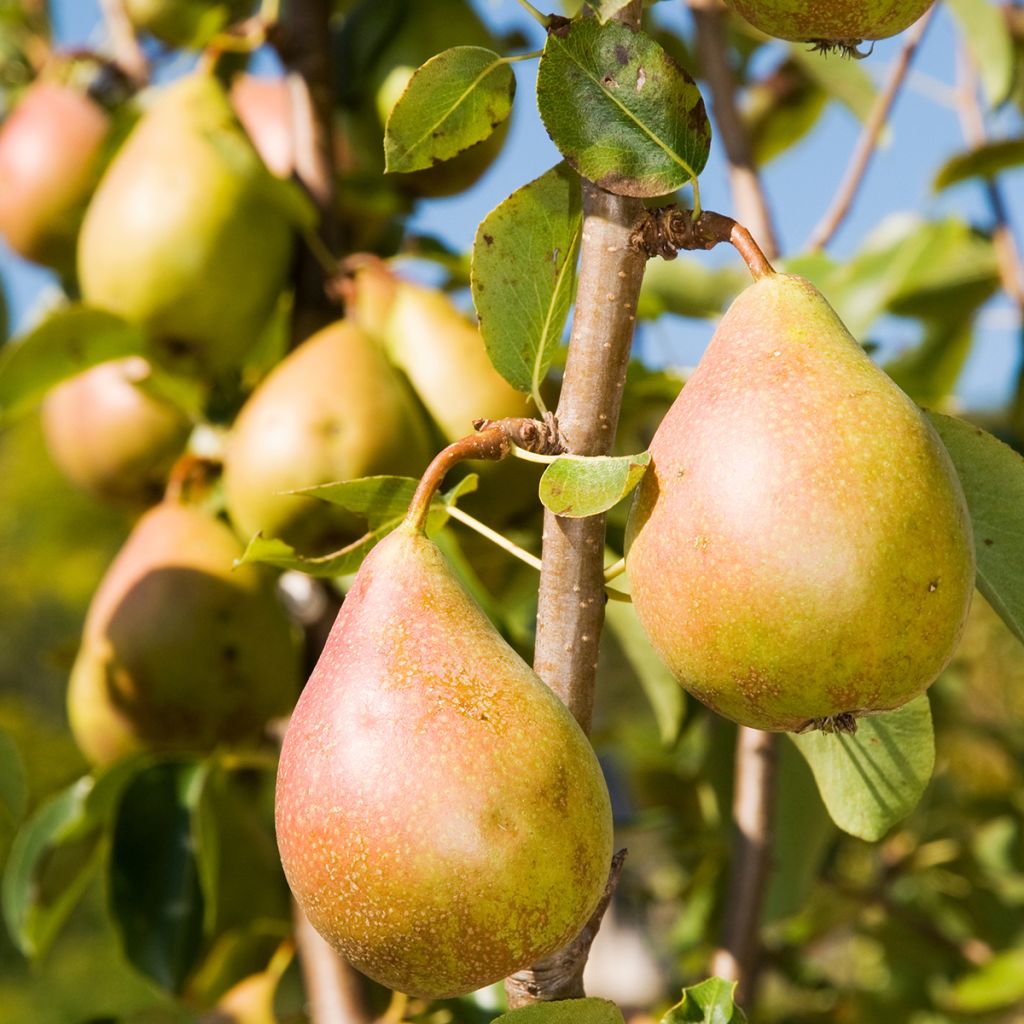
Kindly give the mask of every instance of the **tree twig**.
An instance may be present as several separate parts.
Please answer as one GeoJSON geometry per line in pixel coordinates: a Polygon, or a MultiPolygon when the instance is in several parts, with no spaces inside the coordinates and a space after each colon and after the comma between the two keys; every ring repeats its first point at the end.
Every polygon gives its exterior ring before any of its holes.
{"type": "Polygon", "coordinates": [[[137,39],[132,25],[125,11],[123,0],[100,0],[101,11],[110,37],[114,61],[136,88],[148,82],[150,71],[148,62],[137,39]]]}
{"type": "Polygon", "coordinates": [[[712,114],[727,157],[730,185],[738,220],[746,225],[769,259],[776,257],[780,251],[769,208],[755,163],[749,137],[740,115],[736,101],[736,83],[730,64],[723,9],[719,0],[688,0],[695,24],[698,53],[710,93],[712,114]]]}
{"type": "Polygon", "coordinates": [[[759,924],[771,866],[771,849],[774,819],[776,760],[776,734],[740,726],[737,736],[733,809],[735,837],[721,941],[712,961],[712,974],[737,982],[737,1003],[749,1011],[754,999],[760,950],[759,924]]]}
{"type": "Polygon", "coordinates": [[[891,69],[883,91],[879,94],[865,123],[846,174],[829,209],[808,238],[807,248],[813,250],[824,248],[834,236],[852,207],[875,151],[880,135],[909,70],[912,61],[936,9],[932,6],[908,32],[902,49],[891,69]]]}

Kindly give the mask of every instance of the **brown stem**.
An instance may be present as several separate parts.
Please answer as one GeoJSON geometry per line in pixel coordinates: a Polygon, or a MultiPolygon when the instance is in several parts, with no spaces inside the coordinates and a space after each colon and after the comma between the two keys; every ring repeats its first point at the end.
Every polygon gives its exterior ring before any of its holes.
{"type": "Polygon", "coordinates": [[[101,0],[101,10],[110,38],[115,62],[135,87],[143,85],[149,80],[150,71],[148,63],[135,35],[134,29],[125,11],[123,0],[101,0]]]}
{"type": "Polygon", "coordinates": [[[627,852],[624,848],[615,854],[602,897],[584,928],[570,945],[529,970],[520,972],[506,980],[506,992],[511,1010],[542,1000],[547,1001],[576,998],[583,996],[583,975],[590,949],[619,883],[627,852]]]}
{"type": "MultiPolygon", "coordinates": [[[[298,178],[316,205],[320,216],[319,236],[323,246],[333,253],[337,251],[337,219],[335,209],[335,177],[333,131],[333,81],[329,26],[332,9],[331,0],[290,0],[282,5],[281,18],[269,28],[268,36],[280,56],[286,71],[285,80],[290,102],[294,168],[298,178]]],[[[293,324],[293,341],[297,343],[334,317],[336,310],[325,289],[325,272],[314,254],[304,247],[299,255],[297,271],[296,308],[293,324]]]]}
{"type": "Polygon", "coordinates": [[[736,767],[733,808],[736,837],[730,873],[727,903],[720,942],[712,961],[712,974],[738,983],[737,1002],[749,1012],[754,1000],[760,947],[759,934],[762,909],[771,867],[771,850],[774,815],[777,735],[741,726],[737,732],[736,767]]]}
{"type": "Polygon", "coordinates": [[[731,190],[739,220],[749,226],[751,233],[769,258],[775,258],[779,251],[776,233],[753,155],[748,134],[741,118],[736,100],[736,84],[730,63],[724,11],[719,0],[689,0],[696,31],[697,46],[702,68],[709,90],[714,121],[727,156],[731,190]]]}
{"type": "Polygon", "coordinates": [[[711,211],[704,211],[695,218],[692,211],[680,209],[673,204],[650,211],[631,236],[631,245],[647,257],[660,256],[667,260],[675,259],[680,250],[709,250],[724,242],[732,244],[743,258],[753,278],[757,280],[775,273],[774,269],[748,230],[731,218],[711,211]]]}
{"type": "Polygon", "coordinates": [[[813,250],[824,248],[833,237],[852,207],[877,146],[878,140],[900,89],[904,82],[915,54],[936,9],[932,6],[908,32],[904,45],[891,70],[884,89],[878,96],[866,121],[846,175],[839,188],[831,206],[812,233],[806,247],[813,250]]]}

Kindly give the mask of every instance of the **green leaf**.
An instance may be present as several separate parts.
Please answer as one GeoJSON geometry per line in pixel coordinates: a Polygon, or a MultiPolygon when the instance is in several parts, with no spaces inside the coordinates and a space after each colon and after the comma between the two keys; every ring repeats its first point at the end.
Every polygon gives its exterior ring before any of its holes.
{"type": "Polygon", "coordinates": [[[984,92],[989,104],[994,107],[1005,101],[1009,96],[1013,87],[1015,71],[1015,56],[1012,38],[999,6],[986,0],[948,0],[948,6],[959,23],[974,65],[978,70],[984,92]]]}
{"type": "Polygon", "coordinates": [[[650,452],[644,452],[636,455],[613,457],[606,456],[588,457],[569,455],[561,456],[547,467],[540,480],[539,495],[544,506],[557,515],[569,518],[581,518],[605,512],[629,494],[640,482],[650,462],[650,452]]]}
{"type": "Polygon", "coordinates": [[[1024,643],[1024,459],[1015,451],[978,427],[956,418],[928,412],[928,417],[942,439],[957,471],[967,500],[973,526],[977,563],[977,586],[988,602],[1020,640],[1024,643]]]}
{"type": "Polygon", "coordinates": [[[129,779],[147,763],[145,759],[129,759],[96,774],[85,776],[41,806],[15,836],[3,876],[2,891],[3,915],[10,935],[25,957],[36,958],[45,954],[73,909],[82,897],[105,856],[107,834],[116,803],[129,779]]]}
{"type": "Polygon", "coordinates": [[[595,18],[573,22],[565,32],[550,32],[540,64],[537,83],[537,102],[547,132],[570,164],[587,178],[610,191],[623,195],[650,197],[666,195],[695,179],[706,163],[710,146],[711,130],[701,95],[692,78],[649,36],[614,21],[602,26],[595,18]]]}
{"type": "Polygon", "coordinates": [[[973,335],[971,328],[971,312],[968,308],[968,316],[964,318],[940,319],[926,325],[924,337],[919,345],[886,365],[885,370],[896,383],[920,405],[939,405],[951,395],[970,352],[973,335]]]}
{"type": "Polygon", "coordinates": [[[447,50],[430,59],[415,72],[388,118],[384,140],[386,172],[410,172],[428,168],[441,161],[447,160],[489,137],[511,112],[516,83],[512,68],[499,54],[478,46],[459,46],[447,50]]]}
{"type": "Polygon", "coordinates": [[[683,990],[682,1000],[663,1017],[661,1024],[688,1024],[693,1021],[702,1024],[745,1024],[746,1018],[742,1010],[734,1004],[736,983],[715,977],[683,990]]]}
{"type": "Polygon", "coordinates": [[[28,411],[51,388],[63,380],[102,362],[127,356],[146,353],[149,346],[148,338],[140,328],[111,313],[80,305],[70,305],[57,310],[27,334],[5,346],[0,361],[0,420],[28,411]]]}
{"type": "Polygon", "coordinates": [[[640,317],[653,319],[665,313],[704,319],[719,318],[724,308],[750,283],[749,273],[734,266],[711,268],[693,257],[681,257],[673,261],[650,260],[645,271],[638,311],[640,317]]]}
{"type": "Polygon", "coordinates": [[[869,841],[880,839],[890,828],[913,810],[928,784],[934,767],[935,749],[931,714],[927,695],[922,695],[898,710],[859,719],[856,734],[815,732],[789,735],[810,765],[823,800],[834,822],[846,832],[869,841]]]}
{"type": "Polygon", "coordinates": [[[290,492],[318,498],[328,503],[340,506],[367,520],[371,528],[403,516],[411,503],[418,482],[415,478],[394,476],[376,476],[319,485],[290,492]]]}
{"type": "Polygon", "coordinates": [[[0,865],[4,862],[11,842],[25,812],[27,801],[27,785],[24,765],[14,740],[5,732],[0,729],[0,865]]]}
{"type": "Polygon", "coordinates": [[[631,604],[618,601],[609,601],[605,608],[606,623],[635,672],[654,713],[662,742],[668,747],[674,745],[678,739],[685,717],[686,707],[683,689],[652,648],[631,604]]]}
{"type": "Polygon", "coordinates": [[[541,1003],[525,1007],[502,1015],[494,1020],[492,1024],[623,1024],[623,1016],[614,1003],[602,999],[590,998],[541,1003]]]}
{"type": "Polygon", "coordinates": [[[477,230],[473,248],[471,286],[483,338],[492,363],[512,386],[539,399],[540,386],[558,349],[576,288],[577,257],[582,228],[582,203],[579,177],[562,162],[537,179],[514,192],[486,217],[477,230]]]}
{"type": "Polygon", "coordinates": [[[973,1014],[989,1012],[1013,1006],[1024,999],[1024,949],[1013,949],[998,955],[977,969],[959,979],[941,1001],[949,1009],[955,1012],[973,1014]]]}
{"type": "Polygon", "coordinates": [[[973,178],[991,179],[1006,169],[1024,164],[1024,139],[1005,139],[986,143],[981,146],[954,156],[941,166],[933,180],[933,190],[940,191],[954,184],[973,178]]]}
{"type": "Polygon", "coordinates": [[[810,77],[795,61],[787,61],[766,80],[754,84],[748,92],[744,116],[754,157],[758,165],[762,166],[793,147],[809,133],[827,107],[829,98],[824,88],[810,77]]]}
{"type": "Polygon", "coordinates": [[[192,817],[201,791],[205,765],[194,761],[162,761],[140,773],[125,787],[113,827],[110,857],[110,903],[112,918],[126,958],[133,966],[165,988],[178,993],[195,963],[201,946],[204,904],[192,832],[192,817]]]}

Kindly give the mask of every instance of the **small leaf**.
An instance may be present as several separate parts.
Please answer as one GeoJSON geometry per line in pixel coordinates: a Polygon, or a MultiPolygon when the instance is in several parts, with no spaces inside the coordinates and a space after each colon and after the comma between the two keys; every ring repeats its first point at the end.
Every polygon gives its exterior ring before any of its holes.
{"type": "Polygon", "coordinates": [[[615,457],[587,457],[568,455],[562,456],[548,466],[541,478],[539,490],[540,498],[545,507],[557,515],[572,518],[581,518],[605,512],[629,494],[640,482],[650,462],[650,452],[644,452],[636,455],[615,457]]]}
{"type": "Polygon", "coordinates": [[[957,470],[970,512],[974,534],[977,563],[977,586],[988,602],[1020,640],[1024,643],[1024,459],[1015,451],[978,427],[956,418],[928,412],[929,419],[938,432],[957,470]]]}
{"type": "Polygon", "coordinates": [[[846,832],[869,841],[880,839],[889,829],[913,810],[928,784],[934,767],[935,748],[931,714],[927,695],[923,695],[897,710],[858,719],[858,728],[855,734],[815,732],[789,735],[810,765],[823,800],[834,822],[846,832]]]}
{"type": "Polygon", "coordinates": [[[974,65],[977,69],[986,98],[992,107],[998,106],[1008,98],[1013,87],[1015,72],[1015,55],[1012,38],[999,6],[986,0],[949,0],[949,8],[959,23],[974,65]]]}
{"type": "Polygon", "coordinates": [[[1024,998],[1024,949],[1012,949],[998,955],[977,969],[960,978],[942,999],[943,1005],[954,1012],[970,1014],[987,1013],[1016,1005],[1024,998]]]}
{"type": "Polygon", "coordinates": [[[494,1020],[491,1024],[623,1024],[623,1016],[614,1003],[602,999],[588,998],[539,1003],[504,1014],[494,1020]]]}
{"type": "Polygon", "coordinates": [[[392,476],[376,476],[314,486],[291,492],[317,498],[331,504],[338,505],[365,519],[373,527],[403,516],[411,503],[418,482],[415,478],[392,476]]]}
{"type": "Polygon", "coordinates": [[[70,305],[57,310],[27,334],[6,346],[0,358],[0,417],[5,419],[28,410],[51,388],[63,380],[102,362],[130,355],[145,354],[149,346],[148,338],[140,328],[111,313],[79,305],[70,305]]]}
{"type": "Polygon", "coordinates": [[[112,918],[120,938],[124,954],[132,965],[167,989],[178,993],[196,961],[202,940],[203,896],[192,833],[192,817],[201,789],[205,765],[193,761],[166,761],[155,764],[133,778],[122,795],[113,829],[110,859],[110,901],[112,918]]]}
{"type": "Polygon", "coordinates": [[[565,158],[581,174],[609,191],[628,196],[649,197],[666,195],[695,179],[706,163],[710,146],[711,130],[701,95],[692,78],[650,36],[614,21],[602,26],[595,18],[573,22],[564,33],[549,33],[538,72],[537,101],[545,128],[565,158]]]}
{"type": "Polygon", "coordinates": [[[951,395],[970,353],[973,336],[971,328],[971,312],[969,308],[967,317],[942,319],[926,324],[924,336],[920,344],[886,365],[884,369],[900,388],[921,405],[939,405],[951,395]]]}
{"type": "Polygon", "coordinates": [[[471,285],[481,331],[491,362],[512,386],[539,399],[540,387],[559,345],[576,288],[576,265],[582,226],[582,203],[579,177],[562,162],[503,201],[481,222],[474,240],[471,285]]]}
{"type": "Polygon", "coordinates": [[[973,178],[991,179],[1006,169],[1024,164],[1024,139],[1006,139],[991,142],[953,157],[941,166],[933,180],[933,190],[940,191],[954,184],[973,178]]]}
{"type": "Polygon", "coordinates": [[[736,983],[715,977],[683,990],[682,1000],[663,1017],[661,1024],[689,1024],[693,1022],[700,1024],[745,1024],[746,1018],[742,1010],[735,1005],[735,995],[736,983]]]}
{"type": "Polygon", "coordinates": [[[387,172],[410,172],[428,168],[441,161],[447,160],[489,137],[510,114],[516,85],[513,69],[500,55],[482,47],[458,46],[447,50],[430,59],[415,72],[388,118],[384,142],[387,172]]]}

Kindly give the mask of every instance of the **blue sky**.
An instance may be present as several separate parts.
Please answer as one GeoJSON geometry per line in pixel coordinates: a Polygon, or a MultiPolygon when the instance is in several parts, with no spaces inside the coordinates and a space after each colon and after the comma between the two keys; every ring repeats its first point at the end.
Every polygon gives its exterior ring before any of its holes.
{"type": "MultiPolygon", "coordinates": [[[[949,14],[941,9],[930,27],[910,79],[894,110],[890,143],[878,153],[851,215],[832,244],[831,252],[840,257],[855,251],[867,233],[887,216],[908,209],[929,217],[955,213],[985,227],[991,222],[979,186],[970,182],[935,197],[930,190],[930,179],[939,163],[964,148],[956,113],[935,99],[935,84],[954,85],[956,32],[949,14]]],[[[415,230],[432,233],[458,248],[468,249],[480,219],[509,193],[560,159],[540,124],[532,94],[536,61],[515,64],[519,88],[510,136],[501,158],[475,187],[465,195],[421,203],[413,217],[415,230]]],[[[834,104],[811,137],[767,166],[763,177],[786,254],[795,254],[827,207],[855,143],[860,128],[854,117],[834,104]]],[[[986,306],[978,323],[973,353],[958,392],[972,405],[990,405],[1005,401],[1019,358],[1019,332],[1015,308],[1002,296],[986,306]]],[[[673,320],[646,326],[639,341],[641,353],[653,362],[695,363],[711,331],[711,325],[673,320]]],[[[0,269],[14,326],[23,323],[50,280],[45,272],[21,263],[0,247],[0,269]]],[[[55,31],[61,43],[98,42],[98,16],[96,0],[51,0],[55,31]]],[[[502,29],[519,28],[537,49],[543,44],[540,31],[514,0],[473,0],[491,23],[502,29]]],[[[720,146],[713,142],[711,159],[700,180],[704,208],[732,212],[720,146]]],[[[1019,171],[1002,178],[1018,239],[1024,229],[1024,172],[1019,171]]],[[[863,65],[876,81],[883,79],[900,46],[899,40],[884,40],[863,65]]],[[[687,16],[682,0],[671,0],[654,8],[661,22],[683,27],[687,16]]],[[[903,324],[884,325],[881,340],[898,347],[912,338],[903,324]]],[[[1011,114],[989,126],[996,136],[1020,129],[1011,114]]],[[[715,252],[708,259],[729,259],[730,254],[715,252]]]]}

